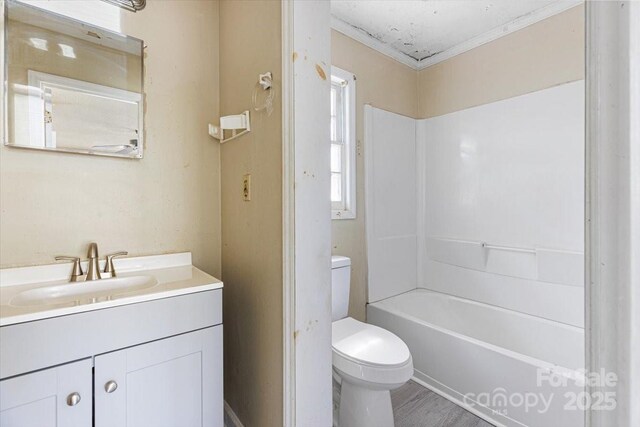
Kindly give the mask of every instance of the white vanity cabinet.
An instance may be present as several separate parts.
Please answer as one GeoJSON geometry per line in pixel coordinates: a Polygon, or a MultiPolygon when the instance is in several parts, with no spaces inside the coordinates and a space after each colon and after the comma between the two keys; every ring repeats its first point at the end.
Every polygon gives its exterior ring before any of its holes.
{"type": "Polygon", "coordinates": [[[0,381],[0,427],[130,427],[222,426],[223,401],[222,396],[222,325],[212,327],[96,356],[93,360],[87,359],[0,381]],[[95,413],[95,424],[91,423],[95,413]],[[92,397],[95,405],[92,411],[92,397]]]}
{"type": "Polygon", "coordinates": [[[92,365],[91,358],[0,381],[0,427],[38,427],[91,426],[92,420],[92,365]]]}
{"type": "MultiPolygon", "coordinates": [[[[140,275],[140,265],[151,264],[157,268],[143,271],[158,281],[156,286],[109,298],[96,299],[96,303],[46,306],[39,310],[10,304],[16,297],[32,290],[31,285],[24,288],[20,285],[0,286],[0,427],[223,427],[223,356],[222,283],[192,266],[190,256],[182,254],[131,259],[132,275],[140,275]]],[[[7,282],[13,272],[0,271],[7,282]]],[[[63,285],[80,287],[83,283],[63,285]]],[[[122,277],[128,277],[124,267],[122,277]]]]}
{"type": "Polygon", "coordinates": [[[102,355],[95,357],[95,427],[134,426],[174,427],[179,426],[221,426],[222,402],[222,347],[216,344],[222,342],[222,326],[217,326],[102,355]]]}

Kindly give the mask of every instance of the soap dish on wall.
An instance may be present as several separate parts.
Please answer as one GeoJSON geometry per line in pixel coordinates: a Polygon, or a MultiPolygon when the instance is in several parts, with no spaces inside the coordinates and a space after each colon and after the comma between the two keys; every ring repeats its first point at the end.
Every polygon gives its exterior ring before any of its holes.
{"type": "Polygon", "coordinates": [[[237,138],[251,131],[250,122],[250,115],[248,110],[240,114],[236,115],[224,116],[220,118],[220,126],[209,124],[209,134],[220,141],[221,144],[237,138]],[[231,136],[225,138],[224,130],[231,130],[231,136]]]}

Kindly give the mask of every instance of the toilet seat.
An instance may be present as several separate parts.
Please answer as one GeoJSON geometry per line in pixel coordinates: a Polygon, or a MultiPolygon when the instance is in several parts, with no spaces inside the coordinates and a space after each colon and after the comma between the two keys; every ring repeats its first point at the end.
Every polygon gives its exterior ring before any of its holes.
{"type": "Polygon", "coordinates": [[[333,322],[332,327],[332,350],[333,366],[340,376],[349,381],[365,384],[369,387],[385,389],[391,389],[401,385],[410,379],[413,374],[413,366],[412,359],[409,349],[401,339],[391,332],[379,327],[361,322],[349,317],[333,322]]]}

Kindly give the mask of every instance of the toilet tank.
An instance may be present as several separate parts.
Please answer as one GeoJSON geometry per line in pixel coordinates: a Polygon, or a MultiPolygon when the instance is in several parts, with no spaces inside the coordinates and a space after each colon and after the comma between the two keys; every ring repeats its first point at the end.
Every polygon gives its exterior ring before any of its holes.
{"type": "Polygon", "coordinates": [[[350,287],[350,270],[351,262],[350,258],[342,256],[332,256],[332,272],[331,276],[332,284],[332,321],[340,320],[348,316],[349,297],[350,287]]]}

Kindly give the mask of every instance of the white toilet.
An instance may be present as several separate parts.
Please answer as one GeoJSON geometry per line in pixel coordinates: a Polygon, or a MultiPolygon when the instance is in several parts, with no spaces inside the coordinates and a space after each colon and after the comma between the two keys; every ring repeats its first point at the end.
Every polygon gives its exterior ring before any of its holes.
{"type": "Polygon", "coordinates": [[[347,316],[349,299],[351,262],[349,258],[340,256],[332,256],[332,353],[334,376],[341,384],[341,395],[338,422],[339,427],[394,427],[390,391],[405,384],[413,375],[413,364],[411,355],[407,346],[401,339],[392,333],[379,327],[361,322],[347,316]]]}

